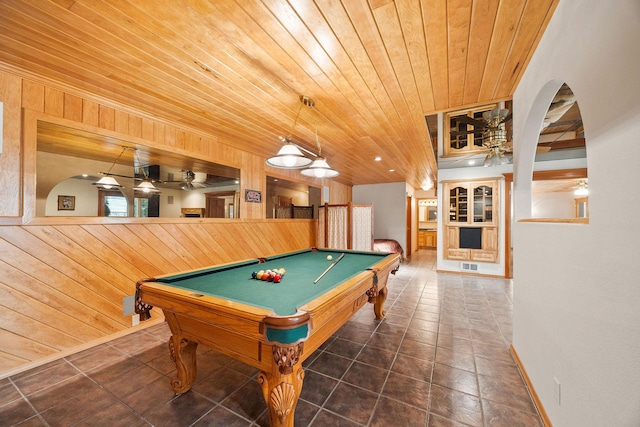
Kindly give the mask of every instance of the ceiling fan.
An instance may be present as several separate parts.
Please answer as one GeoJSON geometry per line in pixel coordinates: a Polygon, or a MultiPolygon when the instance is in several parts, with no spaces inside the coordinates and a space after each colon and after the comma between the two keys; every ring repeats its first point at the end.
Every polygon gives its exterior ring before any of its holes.
{"type": "Polygon", "coordinates": [[[178,181],[170,180],[162,182],[166,184],[174,183],[178,183],[181,189],[187,191],[195,190],[196,189],[208,187],[205,183],[198,180],[195,172],[190,170],[183,170],[183,179],[178,181]]]}
{"type": "Polygon", "coordinates": [[[512,151],[512,142],[507,142],[507,133],[505,123],[512,118],[509,109],[496,108],[483,113],[483,120],[485,123],[485,129],[483,132],[483,146],[487,148],[489,152],[483,163],[484,166],[496,166],[508,163],[508,159],[503,154],[512,151]]]}
{"type": "Polygon", "coordinates": [[[454,117],[458,124],[465,126],[471,129],[455,130],[450,132],[452,138],[464,134],[482,135],[482,147],[488,151],[483,166],[496,166],[509,163],[509,159],[505,157],[505,153],[510,153],[512,150],[512,142],[507,141],[507,136],[506,123],[513,119],[509,109],[494,108],[483,112],[481,121],[480,119],[463,115],[454,117]]]}

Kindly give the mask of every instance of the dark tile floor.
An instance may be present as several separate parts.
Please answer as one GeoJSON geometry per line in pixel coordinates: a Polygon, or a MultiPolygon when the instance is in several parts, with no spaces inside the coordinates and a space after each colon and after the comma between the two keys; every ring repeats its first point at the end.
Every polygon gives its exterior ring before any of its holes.
{"type": "MultiPolygon", "coordinates": [[[[512,313],[511,282],[507,280],[435,273],[435,251],[420,250],[390,279],[386,320],[376,322],[371,305],[365,307],[305,362],[305,380],[295,416],[296,426],[543,426],[509,351],[512,313]]],[[[0,380],[0,426],[267,426],[268,416],[255,369],[201,346],[198,350],[198,374],[192,390],[180,396],[175,397],[168,382],[174,369],[167,350],[168,328],[163,323],[34,369],[0,380]]]]}

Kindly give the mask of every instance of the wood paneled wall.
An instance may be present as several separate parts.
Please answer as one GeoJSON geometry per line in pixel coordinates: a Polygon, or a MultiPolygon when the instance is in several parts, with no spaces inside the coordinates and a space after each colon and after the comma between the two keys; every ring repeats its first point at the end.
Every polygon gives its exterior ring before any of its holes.
{"type": "Polygon", "coordinates": [[[315,245],[316,222],[312,220],[233,220],[193,219],[188,223],[180,221],[119,224],[89,224],[0,226],[0,343],[0,373],[54,354],[126,329],[131,326],[131,316],[123,316],[123,297],[135,293],[135,282],[142,278],[305,248],[315,245]]]}
{"type": "MultiPolygon", "coordinates": [[[[155,118],[112,103],[100,96],[82,93],[80,89],[62,88],[52,83],[0,71],[0,99],[4,108],[3,148],[0,158],[0,317],[0,376],[21,366],[50,357],[127,330],[131,324],[131,317],[122,315],[122,297],[134,293],[136,280],[146,277],[306,248],[316,244],[316,220],[265,220],[264,204],[242,203],[241,220],[207,219],[175,219],[35,218],[36,120],[48,119],[69,126],[74,126],[198,158],[241,168],[241,189],[259,189],[266,193],[265,160],[250,153],[239,151],[212,136],[178,126],[165,119],[155,118]]],[[[350,186],[329,182],[332,203],[346,202],[351,193],[350,186]]]]}

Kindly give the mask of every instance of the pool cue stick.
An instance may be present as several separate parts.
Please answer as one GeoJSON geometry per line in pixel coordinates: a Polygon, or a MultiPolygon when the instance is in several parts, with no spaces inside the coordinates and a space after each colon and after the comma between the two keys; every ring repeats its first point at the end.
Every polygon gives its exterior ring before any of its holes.
{"type": "Polygon", "coordinates": [[[343,253],[323,272],[313,283],[315,284],[325,276],[328,272],[330,270],[343,258],[345,254],[343,253]]]}

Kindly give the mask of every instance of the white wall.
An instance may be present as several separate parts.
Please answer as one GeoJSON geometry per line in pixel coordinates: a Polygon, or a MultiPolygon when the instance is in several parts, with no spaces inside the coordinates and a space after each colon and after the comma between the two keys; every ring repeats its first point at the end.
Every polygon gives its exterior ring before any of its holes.
{"type": "MultiPolygon", "coordinates": [[[[174,217],[176,218],[181,216],[182,200],[183,193],[189,193],[188,191],[180,190],[175,190],[163,188],[160,194],[160,215],[163,217],[174,217]],[[173,203],[169,204],[170,199],[169,198],[171,195],[173,203]]],[[[197,207],[202,207],[198,205],[197,207]]]]}
{"type": "Polygon", "coordinates": [[[575,218],[575,199],[576,197],[573,192],[543,192],[532,194],[532,218],[575,218]]]}
{"type": "Polygon", "coordinates": [[[637,43],[640,38],[640,1],[561,0],[559,5],[514,95],[514,170],[515,225],[513,345],[550,419],[554,426],[640,426],[640,279],[638,214],[640,202],[634,189],[640,179],[637,162],[640,156],[640,57],[637,43]],[[568,84],[576,96],[584,123],[587,148],[589,184],[589,225],[516,222],[531,215],[531,173],[536,141],[542,119],[554,94],[564,81],[568,84]],[[554,378],[561,383],[560,403],[554,396],[554,378]]]}
{"type": "Polygon", "coordinates": [[[374,207],[374,238],[379,239],[394,239],[403,247],[406,253],[406,213],[405,209],[406,201],[406,192],[407,188],[404,182],[397,183],[375,184],[353,186],[352,191],[352,201],[356,204],[372,204],[374,207]]]}
{"type": "Polygon", "coordinates": [[[98,191],[96,187],[92,185],[92,181],[70,178],[56,185],[47,196],[45,206],[43,211],[46,216],[96,216],[98,213],[98,191]],[[58,210],[58,196],[63,195],[75,197],[75,203],[74,210],[58,210]]]}

